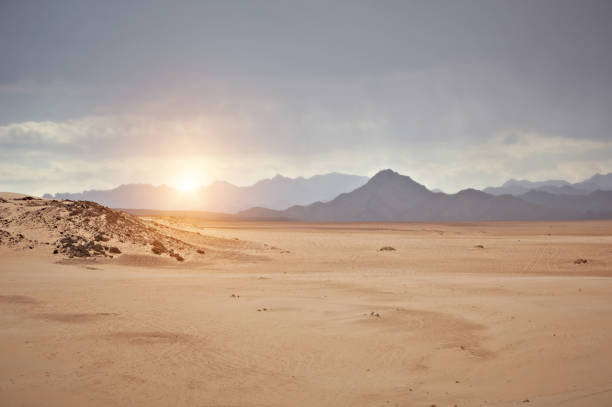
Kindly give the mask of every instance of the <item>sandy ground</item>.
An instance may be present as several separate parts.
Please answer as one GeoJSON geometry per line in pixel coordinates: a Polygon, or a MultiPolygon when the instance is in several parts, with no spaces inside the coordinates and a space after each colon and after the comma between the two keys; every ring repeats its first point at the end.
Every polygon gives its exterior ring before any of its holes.
{"type": "Polygon", "coordinates": [[[226,249],[220,245],[206,261],[178,263],[121,255],[118,259],[59,262],[44,248],[0,251],[0,406],[323,406],[612,406],[612,222],[429,224],[366,224],[217,223],[160,218],[157,222],[236,244],[226,249]],[[382,246],[393,246],[396,251],[377,251],[382,246]],[[586,264],[573,264],[578,257],[589,260],[586,264]]]}

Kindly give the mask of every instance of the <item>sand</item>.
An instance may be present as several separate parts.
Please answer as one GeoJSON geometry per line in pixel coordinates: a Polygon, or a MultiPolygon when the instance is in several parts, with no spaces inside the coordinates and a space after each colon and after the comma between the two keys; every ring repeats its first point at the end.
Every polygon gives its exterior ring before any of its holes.
{"type": "Polygon", "coordinates": [[[60,259],[43,246],[0,249],[0,406],[481,406],[608,406],[612,401],[612,222],[583,222],[436,224],[326,224],[205,222],[197,219],[155,218],[156,222],[179,239],[205,247],[206,254],[181,263],[143,253],[126,253],[112,259],[60,259]],[[577,258],[587,259],[587,263],[575,264],[577,258]],[[380,251],[385,245],[397,249],[380,251]]]}

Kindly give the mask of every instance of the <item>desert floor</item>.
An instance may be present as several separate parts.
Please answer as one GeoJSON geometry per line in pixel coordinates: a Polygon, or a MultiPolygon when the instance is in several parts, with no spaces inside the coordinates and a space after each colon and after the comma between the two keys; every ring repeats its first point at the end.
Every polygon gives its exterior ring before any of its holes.
{"type": "Polygon", "coordinates": [[[281,406],[608,406],[612,405],[612,222],[425,224],[341,224],[235,223],[163,218],[158,222],[238,242],[256,242],[226,250],[219,247],[201,262],[163,262],[126,254],[114,260],[60,261],[45,249],[0,251],[0,406],[281,406]],[[573,264],[578,257],[589,260],[587,264],[573,264]],[[382,246],[393,246],[396,251],[378,251],[382,246]]]}

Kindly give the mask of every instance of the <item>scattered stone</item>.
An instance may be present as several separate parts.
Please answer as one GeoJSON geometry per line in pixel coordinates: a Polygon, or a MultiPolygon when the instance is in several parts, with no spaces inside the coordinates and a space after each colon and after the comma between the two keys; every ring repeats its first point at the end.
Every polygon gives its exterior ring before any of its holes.
{"type": "Polygon", "coordinates": [[[205,254],[205,251],[201,249],[197,249],[197,253],[202,255],[205,254]]]}
{"type": "Polygon", "coordinates": [[[474,248],[484,249],[484,245],[482,245],[478,244],[480,245],[475,245],[474,248]]]}
{"type": "Polygon", "coordinates": [[[99,235],[95,236],[94,240],[100,242],[107,242],[111,239],[101,234],[97,234],[99,235]]]}
{"type": "Polygon", "coordinates": [[[396,249],[394,247],[388,246],[384,246],[380,248],[379,251],[395,251],[396,249]]]}
{"type": "Polygon", "coordinates": [[[157,255],[160,255],[168,252],[168,250],[160,241],[156,240],[152,242],[152,252],[157,255]]]}
{"type": "Polygon", "coordinates": [[[170,256],[175,258],[176,260],[180,262],[184,261],[184,258],[178,253],[171,251],[170,252],[170,256]]]}
{"type": "Polygon", "coordinates": [[[584,264],[588,263],[588,260],[587,259],[579,258],[574,261],[574,264],[584,264]]]}
{"type": "Polygon", "coordinates": [[[119,248],[112,246],[114,247],[110,247],[109,252],[115,254],[120,254],[121,252],[119,248]]]}

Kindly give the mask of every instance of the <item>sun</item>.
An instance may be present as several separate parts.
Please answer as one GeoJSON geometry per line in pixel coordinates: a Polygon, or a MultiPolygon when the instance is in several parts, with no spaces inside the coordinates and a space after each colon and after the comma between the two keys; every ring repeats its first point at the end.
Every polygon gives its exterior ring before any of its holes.
{"type": "Polygon", "coordinates": [[[195,190],[199,185],[198,184],[198,180],[194,177],[183,177],[179,182],[177,186],[180,191],[186,192],[195,190]]]}

